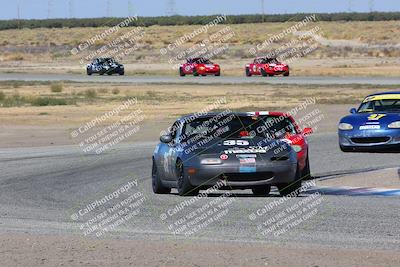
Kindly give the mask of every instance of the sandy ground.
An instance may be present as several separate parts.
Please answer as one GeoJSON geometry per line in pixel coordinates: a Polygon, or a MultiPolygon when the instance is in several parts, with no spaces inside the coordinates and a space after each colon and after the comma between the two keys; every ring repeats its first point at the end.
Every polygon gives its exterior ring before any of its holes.
{"type": "Polygon", "coordinates": [[[0,257],[3,266],[136,266],[334,266],[398,266],[400,262],[400,254],[396,251],[372,251],[320,248],[295,248],[276,246],[272,244],[248,243],[235,243],[200,241],[195,242],[178,240],[171,241],[127,240],[107,239],[109,240],[86,239],[76,236],[66,236],[19,234],[0,234],[0,241],[2,245],[0,257]]]}

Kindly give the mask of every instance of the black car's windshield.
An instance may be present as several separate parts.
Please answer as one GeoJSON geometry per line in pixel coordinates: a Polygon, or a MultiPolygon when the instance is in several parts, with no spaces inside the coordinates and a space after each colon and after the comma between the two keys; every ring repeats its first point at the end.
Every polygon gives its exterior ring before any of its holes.
{"type": "Polygon", "coordinates": [[[384,99],[380,100],[375,100],[362,103],[358,110],[359,113],[368,112],[395,112],[399,111],[400,113],[400,99],[384,99]]]}
{"type": "Polygon", "coordinates": [[[106,62],[110,64],[114,63],[118,63],[112,58],[108,58],[107,57],[106,62]]]}
{"type": "Polygon", "coordinates": [[[254,136],[274,138],[275,139],[283,138],[287,134],[296,134],[296,128],[290,119],[286,117],[270,116],[259,116],[255,117],[247,116],[240,116],[233,115],[225,117],[219,118],[215,121],[215,117],[203,118],[199,118],[191,122],[185,123],[183,130],[184,139],[191,139],[193,136],[227,138],[253,138],[254,136]]]}

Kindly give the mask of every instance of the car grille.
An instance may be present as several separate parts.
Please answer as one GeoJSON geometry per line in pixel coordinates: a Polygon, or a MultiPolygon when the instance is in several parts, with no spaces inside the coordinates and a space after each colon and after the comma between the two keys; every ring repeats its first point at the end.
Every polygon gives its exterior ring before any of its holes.
{"type": "Polygon", "coordinates": [[[255,173],[227,173],[220,176],[221,181],[222,180],[231,181],[244,181],[242,182],[249,181],[260,181],[269,179],[273,177],[275,173],[271,172],[257,172],[255,173]]]}
{"type": "Polygon", "coordinates": [[[361,137],[357,138],[351,138],[352,142],[362,144],[382,143],[388,142],[390,139],[390,137],[361,137]]]}

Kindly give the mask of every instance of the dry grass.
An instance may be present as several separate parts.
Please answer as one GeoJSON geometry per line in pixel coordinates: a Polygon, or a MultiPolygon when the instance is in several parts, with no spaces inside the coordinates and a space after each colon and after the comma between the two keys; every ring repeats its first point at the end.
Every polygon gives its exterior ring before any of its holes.
{"type": "MultiPolygon", "coordinates": [[[[68,100],[75,99],[75,104],[63,106],[51,106],[37,107],[29,105],[18,107],[0,108],[0,119],[2,124],[23,125],[78,125],[91,119],[118,106],[126,99],[136,97],[143,112],[149,119],[164,120],[170,120],[180,115],[199,111],[218,100],[225,97],[228,103],[219,109],[227,108],[239,111],[262,110],[278,110],[285,111],[310,97],[315,97],[318,104],[358,104],[365,95],[378,91],[393,90],[389,88],[376,88],[360,86],[354,87],[349,86],[333,87],[284,86],[262,85],[251,85],[244,87],[240,85],[223,85],[219,86],[209,85],[139,85],[135,86],[129,85],[112,85],[65,83],[63,91],[59,93],[51,93],[47,84],[25,85],[20,85],[16,88],[10,84],[0,83],[0,92],[4,93],[5,97],[17,94],[22,97],[29,98],[35,97],[46,98],[60,98],[68,100]],[[118,94],[112,93],[118,90],[118,94]]],[[[115,120],[121,119],[115,116],[115,120]]]]}
{"type": "MultiPolygon", "coordinates": [[[[22,61],[34,58],[41,61],[63,60],[68,59],[77,60],[69,52],[69,50],[97,34],[103,33],[107,28],[103,28],[43,29],[17,29],[0,31],[0,49],[3,53],[2,60],[7,61],[22,61]],[[32,47],[37,52],[28,54],[23,52],[32,47]]],[[[321,22],[311,23],[301,30],[311,29],[317,25],[322,29],[324,38],[332,39],[339,39],[357,41],[370,44],[399,44],[400,38],[399,25],[397,21],[387,21],[383,22],[321,22]]],[[[243,24],[235,25],[229,25],[235,33],[234,37],[229,40],[230,49],[222,58],[246,58],[250,56],[247,52],[249,47],[264,41],[272,36],[281,32],[294,24],[294,21],[284,23],[243,24]]],[[[145,34],[141,42],[143,48],[126,57],[126,62],[134,62],[144,60],[151,61],[159,58],[159,49],[174,41],[178,38],[197,29],[198,25],[191,26],[153,26],[144,28],[145,34]]],[[[188,41],[184,46],[188,47],[200,42],[208,36],[220,30],[227,25],[217,25],[209,30],[208,33],[203,33],[188,41]]],[[[103,40],[97,41],[96,45],[99,47],[108,43],[116,37],[125,34],[134,28],[126,28],[120,30],[117,34],[109,36],[103,40]]],[[[335,49],[328,48],[313,53],[313,57],[333,56],[335,49]]],[[[289,35],[276,43],[275,48],[291,40],[293,36],[289,35]]],[[[398,56],[398,52],[394,54],[390,51],[382,49],[383,56],[398,56]]],[[[361,53],[359,51],[343,51],[349,55],[361,53]]],[[[373,51],[369,51],[369,56],[373,55],[373,51]]]]}

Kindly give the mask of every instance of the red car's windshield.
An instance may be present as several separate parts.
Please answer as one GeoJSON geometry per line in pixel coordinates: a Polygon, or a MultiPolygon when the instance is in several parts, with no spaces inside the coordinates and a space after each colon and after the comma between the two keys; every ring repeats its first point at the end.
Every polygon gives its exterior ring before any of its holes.
{"type": "Polygon", "coordinates": [[[201,58],[194,58],[196,59],[192,59],[188,60],[188,63],[205,64],[213,64],[209,59],[201,58]]]}

